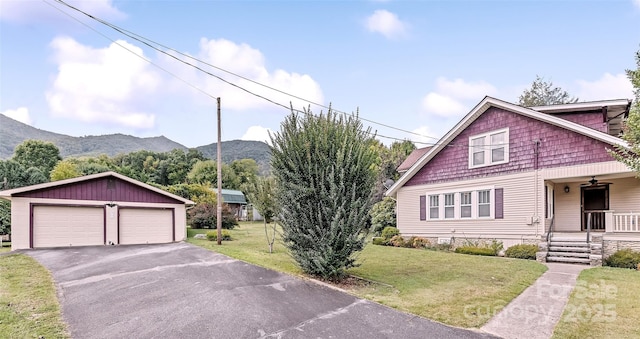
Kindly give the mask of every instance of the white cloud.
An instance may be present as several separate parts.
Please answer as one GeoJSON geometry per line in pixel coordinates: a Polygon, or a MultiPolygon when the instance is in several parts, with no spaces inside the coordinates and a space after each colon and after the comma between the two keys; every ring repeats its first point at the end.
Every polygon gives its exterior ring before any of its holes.
{"type": "Polygon", "coordinates": [[[458,115],[465,112],[465,105],[453,98],[449,96],[440,94],[435,92],[430,92],[423,98],[422,105],[425,111],[436,115],[443,116],[449,116],[458,115]]]}
{"type": "Polygon", "coordinates": [[[68,37],[58,37],[52,41],[51,46],[54,51],[54,59],[58,66],[58,71],[51,88],[47,91],[46,96],[52,115],[88,122],[98,122],[142,129],[154,127],[155,115],[143,111],[143,107],[150,101],[149,96],[155,92],[160,82],[160,77],[156,72],[151,70],[148,63],[116,44],[119,44],[138,55],[143,56],[142,49],[121,40],[104,48],[95,48],[83,45],[68,37]]]}
{"type": "Polygon", "coordinates": [[[400,20],[397,15],[386,10],[377,10],[366,19],[365,26],[370,32],[379,33],[389,39],[399,38],[405,36],[407,33],[408,25],[400,20]]]}
{"type": "Polygon", "coordinates": [[[417,148],[421,148],[435,144],[441,136],[433,131],[429,126],[421,126],[411,131],[420,135],[421,136],[413,135],[411,137],[417,148]]]}
{"type": "Polygon", "coordinates": [[[248,140],[261,141],[271,145],[271,140],[269,134],[274,132],[269,129],[261,126],[250,126],[241,138],[241,140],[248,140]]]}
{"type": "Polygon", "coordinates": [[[640,8],[640,0],[633,0],[633,4],[634,3],[636,7],[640,8]]]}
{"type": "Polygon", "coordinates": [[[24,107],[20,107],[14,110],[7,110],[3,112],[0,112],[2,114],[8,117],[23,123],[26,124],[31,125],[33,121],[32,120],[29,114],[28,108],[24,107]]]}
{"type": "Polygon", "coordinates": [[[494,86],[484,81],[472,82],[468,82],[459,78],[452,80],[440,76],[436,81],[436,86],[435,90],[426,94],[422,101],[422,107],[428,114],[432,114],[444,117],[459,116],[468,112],[471,106],[479,101],[487,95],[494,95],[497,91],[494,86]]]}
{"type": "MultiPolygon", "coordinates": [[[[309,75],[290,72],[280,69],[268,70],[265,65],[265,58],[261,52],[244,43],[240,44],[224,39],[210,39],[202,38],[200,42],[200,50],[196,56],[201,60],[249,79],[245,80],[203,65],[201,67],[249,91],[265,97],[288,107],[291,102],[295,108],[302,109],[310,104],[290,96],[253,83],[256,82],[317,103],[323,104],[323,93],[318,83],[309,75]]],[[[169,57],[164,57],[162,61],[183,78],[214,96],[222,98],[222,104],[225,109],[238,110],[257,109],[267,107],[275,107],[275,105],[255,96],[187,66],[177,66],[169,57]]],[[[179,88],[186,88],[181,84],[179,88]]]]}
{"type": "MultiPolygon", "coordinates": [[[[51,7],[49,4],[67,11],[71,10],[58,3],[38,1],[10,0],[0,0],[0,20],[21,23],[36,23],[62,21],[67,22],[69,19],[61,13],[51,7]]],[[[115,7],[112,0],[93,0],[89,1],[83,0],[66,0],[67,3],[86,12],[103,19],[121,19],[127,16],[115,7]]]]}
{"type": "Polygon", "coordinates": [[[622,73],[615,75],[606,72],[601,78],[594,81],[578,80],[577,82],[579,89],[576,95],[579,97],[580,101],[591,101],[609,99],[616,99],[633,98],[633,87],[626,74],[622,73]]]}
{"type": "Polygon", "coordinates": [[[493,85],[483,81],[473,82],[467,82],[459,78],[453,80],[449,80],[444,77],[439,77],[436,81],[437,91],[458,99],[471,99],[477,101],[479,101],[487,95],[494,95],[497,91],[493,85]]]}

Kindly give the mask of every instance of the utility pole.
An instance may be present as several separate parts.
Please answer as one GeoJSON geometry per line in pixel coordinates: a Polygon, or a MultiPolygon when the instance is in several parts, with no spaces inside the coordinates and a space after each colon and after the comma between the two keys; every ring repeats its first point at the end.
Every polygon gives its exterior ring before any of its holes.
{"type": "Polygon", "coordinates": [[[217,197],[217,244],[220,245],[222,244],[222,180],[221,143],[221,100],[219,96],[217,99],[217,184],[218,188],[217,197]]]}

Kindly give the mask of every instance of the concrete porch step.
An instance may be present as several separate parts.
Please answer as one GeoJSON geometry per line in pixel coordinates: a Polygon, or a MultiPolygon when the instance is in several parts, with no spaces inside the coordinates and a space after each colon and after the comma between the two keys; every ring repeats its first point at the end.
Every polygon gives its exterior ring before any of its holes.
{"type": "Polygon", "coordinates": [[[549,245],[549,251],[558,252],[572,252],[585,253],[589,253],[591,252],[590,247],[586,247],[562,246],[555,246],[553,243],[550,247],[549,245]]]}
{"type": "Polygon", "coordinates": [[[552,251],[547,253],[549,257],[555,257],[574,258],[590,258],[590,253],[567,252],[562,252],[552,251]]]}
{"type": "Polygon", "coordinates": [[[587,248],[591,245],[585,241],[559,241],[551,240],[549,244],[550,248],[551,246],[560,247],[562,246],[567,247],[587,247],[587,248]]]}
{"type": "Polygon", "coordinates": [[[550,240],[552,242],[586,242],[586,235],[583,235],[579,236],[552,236],[550,240]]]}
{"type": "Polygon", "coordinates": [[[548,262],[572,263],[579,264],[585,264],[589,265],[590,263],[590,259],[588,258],[581,258],[565,257],[549,256],[547,259],[548,262]]]}

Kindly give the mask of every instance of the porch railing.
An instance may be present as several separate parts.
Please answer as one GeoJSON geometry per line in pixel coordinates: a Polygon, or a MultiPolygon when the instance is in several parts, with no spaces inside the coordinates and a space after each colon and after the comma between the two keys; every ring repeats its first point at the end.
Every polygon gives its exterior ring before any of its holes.
{"type": "Polygon", "coordinates": [[[608,211],[602,210],[596,211],[584,211],[585,225],[585,230],[605,230],[606,221],[605,214],[608,211]]]}
{"type": "Polygon", "coordinates": [[[623,233],[640,232],[640,213],[612,213],[612,220],[613,232],[619,233],[623,233]]]}

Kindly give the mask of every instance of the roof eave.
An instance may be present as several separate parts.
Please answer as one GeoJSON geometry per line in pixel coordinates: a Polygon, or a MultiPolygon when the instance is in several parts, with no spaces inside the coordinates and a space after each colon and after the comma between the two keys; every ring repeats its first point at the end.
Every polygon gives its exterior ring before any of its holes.
{"type": "Polygon", "coordinates": [[[401,187],[421,169],[434,156],[449,143],[469,125],[476,117],[485,112],[488,108],[493,107],[501,108],[521,114],[528,117],[568,129],[574,132],[592,137],[593,138],[612,145],[616,145],[625,148],[629,148],[629,146],[624,140],[599,131],[594,130],[576,123],[533,110],[533,109],[520,106],[491,97],[486,96],[479,103],[444,136],[410,168],[385,192],[385,196],[395,196],[399,188],[401,187]]]}

